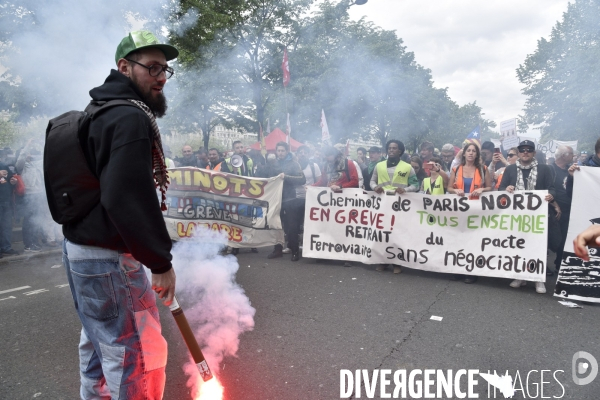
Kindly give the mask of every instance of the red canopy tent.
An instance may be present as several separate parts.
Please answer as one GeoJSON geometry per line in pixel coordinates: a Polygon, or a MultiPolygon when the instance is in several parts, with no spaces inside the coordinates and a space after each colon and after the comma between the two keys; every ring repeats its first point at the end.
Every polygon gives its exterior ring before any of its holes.
{"type": "MultiPolygon", "coordinates": [[[[268,152],[275,152],[276,148],[276,144],[279,142],[286,142],[287,136],[285,133],[278,128],[276,128],[265,137],[266,148],[268,152]]],[[[290,137],[290,143],[291,151],[294,152],[301,146],[304,144],[297,141],[290,137]]],[[[251,145],[251,148],[257,150],[261,150],[261,145],[260,141],[251,145]]]]}

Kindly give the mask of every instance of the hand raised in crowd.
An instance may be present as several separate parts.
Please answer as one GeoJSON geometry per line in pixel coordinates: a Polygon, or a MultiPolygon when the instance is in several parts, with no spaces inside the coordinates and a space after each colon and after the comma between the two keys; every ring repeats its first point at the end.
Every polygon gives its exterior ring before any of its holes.
{"type": "Polygon", "coordinates": [[[515,186],[511,185],[510,185],[506,187],[506,191],[512,194],[515,190],[515,186]]]}
{"type": "Polygon", "coordinates": [[[15,185],[17,183],[17,179],[13,176],[12,178],[11,176],[10,183],[10,184],[15,185]]]}
{"type": "Polygon", "coordinates": [[[568,172],[571,176],[574,176],[574,172],[577,171],[581,170],[580,169],[579,165],[575,164],[574,164],[569,167],[568,172]]]}
{"type": "Polygon", "coordinates": [[[493,157],[493,161],[494,163],[501,162],[505,164],[507,164],[507,161],[504,156],[500,153],[494,153],[493,157]]]}
{"type": "Polygon", "coordinates": [[[585,261],[589,261],[589,255],[588,251],[587,246],[597,247],[600,246],[600,225],[592,225],[582,232],[574,239],[573,244],[575,254],[579,257],[585,261]]]}
{"type": "Polygon", "coordinates": [[[427,163],[430,165],[431,165],[431,170],[432,170],[439,173],[441,169],[441,165],[437,163],[431,162],[427,163]]]}
{"type": "Polygon", "coordinates": [[[8,171],[6,170],[0,170],[0,177],[6,178],[8,175],[8,171]]]}
{"type": "Polygon", "coordinates": [[[163,300],[163,305],[170,306],[173,300],[175,294],[175,290],[176,278],[174,269],[172,269],[162,274],[152,274],[152,289],[158,294],[159,298],[163,300]]]}

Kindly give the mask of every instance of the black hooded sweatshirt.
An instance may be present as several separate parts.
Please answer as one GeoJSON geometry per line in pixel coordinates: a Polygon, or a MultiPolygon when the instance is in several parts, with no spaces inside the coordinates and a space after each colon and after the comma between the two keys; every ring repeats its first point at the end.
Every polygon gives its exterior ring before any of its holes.
{"type": "MultiPolygon", "coordinates": [[[[162,215],[153,177],[152,152],[153,131],[148,117],[140,108],[128,106],[115,106],[104,111],[91,122],[88,139],[82,138],[82,146],[90,167],[100,180],[101,200],[88,215],[78,222],[63,225],[63,234],[68,240],[78,244],[96,246],[130,253],[154,273],[164,273],[171,269],[171,250],[172,244],[162,215]]],[[[139,93],[130,79],[114,69],[110,74],[103,85],[89,91],[93,100],[102,101],[117,99],[132,99],[141,100],[139,93]]]]}

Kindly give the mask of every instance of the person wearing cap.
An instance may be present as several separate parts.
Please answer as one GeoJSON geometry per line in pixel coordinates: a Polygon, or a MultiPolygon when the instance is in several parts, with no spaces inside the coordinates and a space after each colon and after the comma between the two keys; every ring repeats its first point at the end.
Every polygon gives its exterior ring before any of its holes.
{"type": "Polygon", "coordinates": [[[88,164],[99,180],[101,196],[97,205],[81,220],[63,225],[64,236],[63,259],[76,309],[83,326],[79,345],[80,367],[80,398],[85,399],[161,399],[164,391],[167,344],[161,333],[161,326],[154,291],[167,306],[173,302],[176,278],[172,266],[171,241],[162,213],[166,208],[166,188],[168,177],[160,134],[156,121],[168,110],[163,87],[174,71],[166,63],[178,56],[178,50],[170,45],[161,44],[150,31],[136,31],[128,34],[117,47],[115,58],[116,65],[102,85],[91,90],[90,95],[94,103],[121,99],[132,104],[111,107],[96,115],[90,125],[87,138],[82,145],[88,164]],[[151,283],[146,276],[144,266],[151,271],[151,283]],[[156,189],[161,190],[160,203],[156,199],[156,189]]]}
{"type": "Polygon", "coordinates": [[[583,166],[587,165],[587,160],[588,162],[589,155],[587,151],[581,151],[581,152],[577,161],[577,164],[581,166],[583,166]]]}
{"type": "MultiPolygon", "coordinates": [[[[548,165],[540,165],[535,158],[535,144],[531,141],[525,140],[519,143],[518,149],[519,157],[515,164],[510,165],[505,168],[499,188],[500,191],[507,191],[512,194],[516,191],[535,190],[548,190],[545,200],[550,203],[554,201],[555,192],[554,187],[554,177],[548,165]]],[[[536,293],[546,293],[545,283],[541,282],[535,282],[536,293]]],[[[514,288],[518,288],[526,285],[526,281],[517,279],[512,281],[510,286],[514,288]]]]}

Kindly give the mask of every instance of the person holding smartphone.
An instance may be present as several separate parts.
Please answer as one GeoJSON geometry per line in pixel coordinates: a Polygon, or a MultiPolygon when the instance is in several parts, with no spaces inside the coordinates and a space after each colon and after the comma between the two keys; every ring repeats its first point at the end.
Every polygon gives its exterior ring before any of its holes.
{"type": "Polygon", "coordinates": [[[421,188],[421,192],[432,195],[441,195],[445,194],[449,178],[449,175],[443,170],[442,165],[442,160],[437,157],[432,157],[428,163],[424,164],[430,171],[430,176],[425,178],[422,183],[421,188]]]}
{"type": "MultiPolygon", "coordinates": [[[[496,188],[498,182],[496,178],[496,172],[502,170],[509,164],[507,160],[503,155],[499,147],[495,147],[492,154],[491,163],[487,164],[492,178],[492,187],[496,188]]],[[[482,152],[483,154],[483,149],[482,152]]]]}

